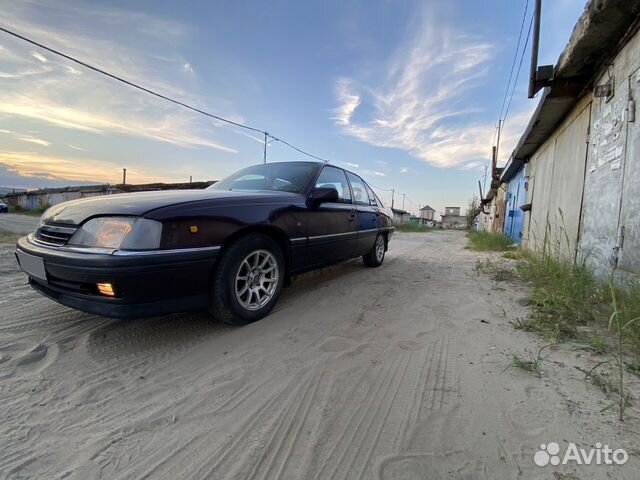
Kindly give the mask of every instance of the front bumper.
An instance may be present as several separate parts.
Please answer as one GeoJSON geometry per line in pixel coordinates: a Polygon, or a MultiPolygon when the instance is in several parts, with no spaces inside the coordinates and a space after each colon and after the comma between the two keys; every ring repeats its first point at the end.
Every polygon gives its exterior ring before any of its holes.
{"type": "Polygon", "coordinates": [[[108,317],[123,318],[142,317],[207,308],[211,275],[220,247],[177,250],[164,250],[149,252],[133,252],[117,254],[80,252],[76,249],[40,245],[27,236],[18,241],[16,253],[20,252],[43,259],[45,274],[37,276],[29,275],[29,283],[37,291],[61,304],[83,311],[108,317]],[[95,286],[99,283],[110,283],[115,287],[116,297],[108,297],[100,294],[95,286]]]}

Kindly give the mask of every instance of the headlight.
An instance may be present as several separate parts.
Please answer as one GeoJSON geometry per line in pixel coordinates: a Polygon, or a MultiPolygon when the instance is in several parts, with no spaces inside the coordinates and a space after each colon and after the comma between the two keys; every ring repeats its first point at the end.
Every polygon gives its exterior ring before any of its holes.
{"type": "Polygon", "coordinates": [[[86,223],[73,235],[67,244],[78,246],[112,248],[133,250],[152,249],[157,249],[160,245],[162,226],[160,222],[143,218],[121,217],[102,217],[92,219],[86,223]]]}

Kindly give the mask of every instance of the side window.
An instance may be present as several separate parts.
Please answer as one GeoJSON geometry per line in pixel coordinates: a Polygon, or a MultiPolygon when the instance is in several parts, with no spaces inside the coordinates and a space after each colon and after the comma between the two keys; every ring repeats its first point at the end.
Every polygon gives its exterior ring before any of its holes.
{"type": "Polygon", "coordinates": [[[359,204],[366,205],[370,205],[370,201],[368,193],[364,183],[362,179],[355,175],[348,172],[346,172],[352,187],[354,199],[354,203],[359,204]]]}
{"type": "Polygon", "coordinates": [[[344,203],[351,203],[351,195],[348,183],[345,174],[345,172],[337,168],[329,166],[325,166],[318,177],[316,181],[315,187],[332,187],[337,190],[339,198],[339,202],[344,203]]]}
{"type": "Polygon", "coordinates": [[[370,200],[370,205],[375,206],[383,206],[378,202],[377,197],[371,188],[368,184],[365,184],[366,189],[370,200]]]}

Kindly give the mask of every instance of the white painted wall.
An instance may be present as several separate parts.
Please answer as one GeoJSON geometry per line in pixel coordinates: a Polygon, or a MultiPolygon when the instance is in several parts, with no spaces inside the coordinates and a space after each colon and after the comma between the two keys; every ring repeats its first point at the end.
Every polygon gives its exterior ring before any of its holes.
{"type": "Polygon", "coordinates": [[[603,278],[610,273],[618,257],[618,267],[624,273],[640,275],[640,232],[639,219],[640,197],[640,129],[637,118],[631,124],[628,119],[629,100],[635,100],[637,106],[640,96],[640,34],[636,33],[616,57],[607,71],[597,79],[596,84],[603,84],[612,76],[614,80],[614,96],[608,101],[604,98],[593,99],[590,142],[585,187],[581,246],[587,257],[587,262],[603,278]],[[624,244],[619,248],[620,235],[624,228],[624,244]]]}
{"type": "Polygon", "coordinates": [[[527,202],[532,204],[531,211],[525,216],[523,238],[523,243],[527,248],[549,251],[569,259],[575,258],[578,247],[582,201],[587,150],[587,139],[590,117],[591,94],[582,99],[546,142],[532,156],[528,167],[529,179],[527,202]]]}

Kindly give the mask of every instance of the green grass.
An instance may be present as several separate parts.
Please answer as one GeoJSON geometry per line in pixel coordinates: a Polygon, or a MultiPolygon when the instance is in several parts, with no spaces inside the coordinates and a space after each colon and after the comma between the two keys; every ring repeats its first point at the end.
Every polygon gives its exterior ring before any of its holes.
{"type": "Polygon", "coordinates": [[[43,207],[32,210],[24,209],[20,207],[17,207],[9,205],[9,213],[24,215],[31,216],[39,217],[46,211],[48,207],[43,207]]]}
{"type": "Polygon", "coordinates": [[[513,354],[511,364],[506,368],[518,368],[541,377],[540,368],[546,357],[541,354],[545,349],[550,347],[552,345],[546,345],[542,347],[535,353],[527,351],[525,355],[513,354]]]}
{"type": "MultiPolygon", "coordinates": [[[[620,317],[631,319],[640,317],[640,284],[617,285],[613,288],[597,280],[584,262],[573,262],[556,255],[536,253],[520,249],[516,249],[503,254],[504,260],[494,258],[476,261],[474,272],[488,274],[496,282],[518,279],[527,282],[530,287],[527,303],[531,309],[532,316],[525,320],[518,320],[515,328],[538,332],[550,339],[561,341],[569,338],[576,339],[596,353],[603,354],[608,350],[607,332],[614,293],[620,317]],[[578,326],[595,325],[599,334],[579,335],[578,326]],[[505,259],[515,259],[515,263],[505,259]]],[[[635,356],[640,357],[640,321],[630,324],[625,333],[625,342],[635,352],[635,356]]]]}
{"type": "Polygon", "coordinates": [[[433,228],[423,227],[416,224],[410,223],[403,223],[405,224],[396,225],[395,228],[397,232],[430,232],[438,229],[433,228]]]}
{"type": "Polygon", "coordinates": [[[577,335],[577,326],[584,325],[600,316],[600,311],[604,309],[606,300],[605,290],[596,282],[591,272],[584,264],[570,262],[552,256],[532,253],[525,253],[522,260],[516,267],[520,277],[531,284],[531,291],[528,298],[529,303],[533,310],[535,320],[539,325],[539,330],[543,332],[552,332],[564,337],[577,335]]]}
{"type": "Polygon", "coordinates": [[[23,235],[5,230],[4,229],[0,229],[0,243],[15,243],[23,235]]]}
{"type": "Polygon", "coordinates": [[[511,265],[505,262],[496,262],[490,259],[482,260],[478,259],[474,267],[474,271],[478,274],[483,273],[489,274],[493,280],[497,283],[515,279],[518,275],[517,270],[511,265]]]}
{"type": "Polygon", "coordinates": [[[510,238],[500,234],[483,231],[470,231],[467,235],[469,240],[468,249],[479,251],[504,251],[509,250],[513,242],[510,238]]]}

